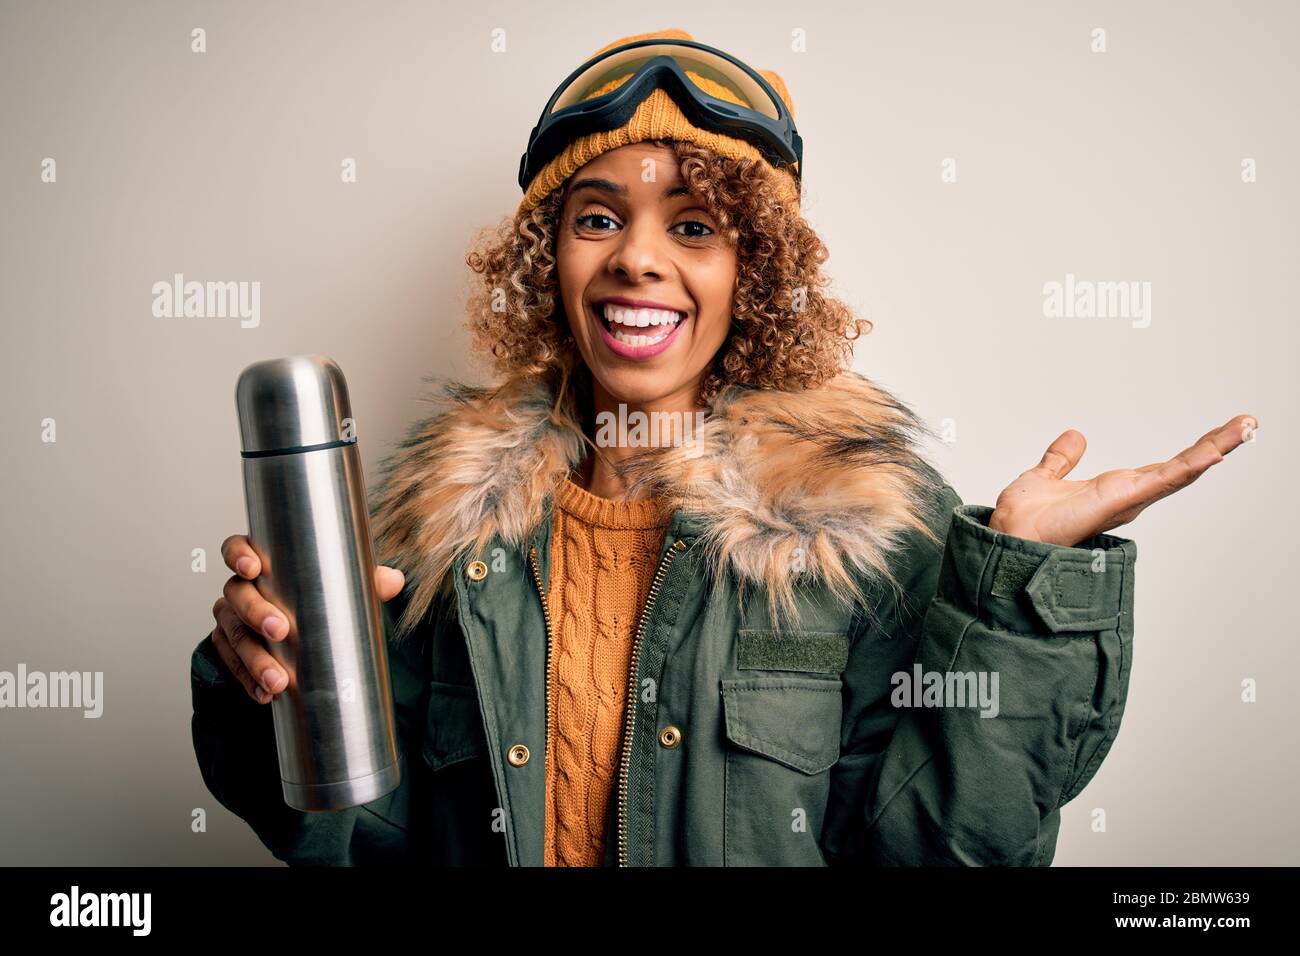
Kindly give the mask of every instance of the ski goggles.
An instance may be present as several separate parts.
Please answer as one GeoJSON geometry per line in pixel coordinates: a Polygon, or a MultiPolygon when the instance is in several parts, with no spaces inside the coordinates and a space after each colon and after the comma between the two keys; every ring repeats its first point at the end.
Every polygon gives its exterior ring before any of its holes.
{"type": "Polygon", "coordinates": [[[583,135],[619,128],[628,122],[639,105],[654,89],[665,89],[692,124],[700,128],[749,142],[774,167],[788,167],[798,180],[803,172],[802,141],[783,99],[762,75],[726,52],[689,40],[649,39],[625,44],[596,56],[575,70],[553,93],[531,135],[520,162],[519,186],[526,191],[533,178],[571,143],[583,135]],[[688,76],[689,71],[720,85],[744,105],[708,94],[688,76]],[[608,93],[589,99],[592,92],[629,73],[630,78],[608,93]]]}

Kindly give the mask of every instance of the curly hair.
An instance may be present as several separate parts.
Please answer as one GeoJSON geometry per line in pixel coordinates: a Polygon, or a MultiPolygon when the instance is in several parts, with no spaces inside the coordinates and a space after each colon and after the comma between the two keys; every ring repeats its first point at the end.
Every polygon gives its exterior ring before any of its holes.
{"type": "MultiPolygon", "coordinates": [[[[856,318],[848,305],[826,293],[829,279],[821,269],[830,252],[804,218],[779,200],[773,170],[750,159],[729,159],[691,143],[662,139],[649,141],[675,151],[682,178],[693,195],[700,198],[736,248],[738,277],[730,333],[703,377],[700,399],[709,404],[728,383],[792,392],[817,387],[843,370],[852,358],[853,341],[871,330],[872,322],[856,318]]],[[[467,323],[473,351],[501,376],[531,375],[560,376],[583,363],[565,318],[559,289],[556,256],[557,225],[568,180],[535,207],[479,234],[466,257],[467,265],[482,278],[469,297],[467,323]]]]}

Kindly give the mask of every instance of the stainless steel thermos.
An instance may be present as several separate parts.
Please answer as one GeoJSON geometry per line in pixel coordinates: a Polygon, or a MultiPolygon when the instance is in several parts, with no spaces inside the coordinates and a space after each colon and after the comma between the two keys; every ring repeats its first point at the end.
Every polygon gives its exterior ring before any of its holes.
{"type": "Polygon", "coordinates": [[[255,583],[261,595],[284,612],[291,628],[285,641],[265,643],[288,676],[288,684],[272,703],[283,793],[287,805],[302,810],[340,810],[373,801],[400,785],[400,771],[381,609],[374,582],[375,565],[362,469],[345,379],[338,365],[324,356],[306,354],[255,363],[241,372],[236,387],[250,543],[261,559],[262,571],[255,583]]]}

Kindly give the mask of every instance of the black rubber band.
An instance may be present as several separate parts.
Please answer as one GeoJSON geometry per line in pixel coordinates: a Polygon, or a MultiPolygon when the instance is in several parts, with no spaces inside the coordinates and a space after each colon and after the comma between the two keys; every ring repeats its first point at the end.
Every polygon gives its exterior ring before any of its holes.
{"type": "Polygon", "coordinates": [[[241,458],[255,458],[302,453],[347,446],[356,444],[357,438],[347,440],[340,440],[307,446],[294,446],[285,448],[260,451],[241,451],[241,458]]]}

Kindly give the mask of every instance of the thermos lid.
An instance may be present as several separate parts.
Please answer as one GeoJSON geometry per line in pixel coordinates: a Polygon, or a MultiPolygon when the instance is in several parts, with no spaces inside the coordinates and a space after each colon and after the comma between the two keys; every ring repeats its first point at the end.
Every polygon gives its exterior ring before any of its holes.
{"type": "Polygon", "coordinates": [[[320,355],[297,355],[254,363],[243,370],[236,384],[236,400],[243,453],[245,457],[350,444],[356,440],[345,379],[339,366],[330,358],[320,355]]]}

